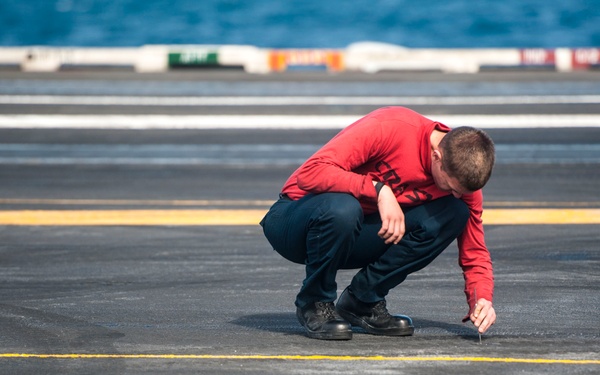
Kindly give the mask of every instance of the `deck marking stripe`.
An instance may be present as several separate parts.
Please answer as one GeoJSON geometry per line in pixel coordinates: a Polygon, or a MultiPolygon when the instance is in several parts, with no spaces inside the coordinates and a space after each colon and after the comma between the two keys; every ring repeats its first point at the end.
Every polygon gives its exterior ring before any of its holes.
{"type": "Polygon", "coordinates": [[[256,225],[262,218],[267,210],[237,210],[199,209],[197,210],[48,210],[0,211],[0,225],[41,225],[74,226],[130,225],[138,226],[153,225],[187,225],[191,226],[208,225],[256,225]]]}
{"type": "Polygon", "coordinates": [[[11,105],[83,105],[106,106],[250,106],[302,106],[306,105],[319,106],[342,105],[442,105],[489,105],[558,104],[593,104],[600,103],[600,95],[518,95],[496,96],[169,96],[83,95],[0,95],[0,104],[11,105]]]}
{"type": "MultiPolygon", "coordinates": [[[[0,225],[43,226],[94,226],[111,225],[158,226],[162,225],[171,226],[232,225],[256,225],[266,213],[266,209],[192,209],[170,210],[154,210],[143,209],[139,210],[0,210],[0,225]]],[[[592,209],[544,209],[488,209],[484,211],[483,220],[486,225],[524,225],[547,224],[600,224],[600,208],[592,209]]]]}
{"type": "Polygon", "coordinates": [[[412,362],[473,362],[506,363],[547,364],[566,364],[589,365],[600,365],[600,360],[566,359],[532,358],[488,357],[468,357],[434,356],[430,357],[424,356],[403,357],[383,356],[346,356],[324,355],[221,355],[199,354],[80,354],[76,353],[68,354],[46,354],[24,353],[0,353],[0,359],[5,358],[69,359],[217,359],[240,360],[294,360],[317,361],[389,361],[412,362]]]}
{"type": "MultiPolygon", "coordinates": [[[[250,206],[271,206],[275,201],[275,199],[264,200],[236,199],[225,200],[221,199],[173,200],[143,199],[57,199],[35,198],[0,198],[0,205],[48,205],[67,206],[71,205],[90,206],[233,206],[237,207],[250,206]]],[[[573,207],[590,208],[600,206],[600,202],[584,201],[575,202],[569,201],[484,201],[484,208],[493,208],[506,207],[519,208],[552,207],[569,208],[573,207]]]]}
{"type": "MultiPolygon", "coordinates": [[[[59,128],[74,129],[342,129],[363,116],[357,115],[67,115],[1,114],[0,119],[0,128],[51,129],[59,128]]],[[[473,126],[481,128],[545,128],[600,127],[600,114],[532,114],[510,115],[499,114],[489,115],[445,115],[433,114],[426,117],[454,126],[473,126]]]]}
{"type": "Polygon", "coordinates": [[[539,208],[537,209],[490,209],[484,210],[483,217],[484,224],[503,225],[517,225],[521,224],[525,225],[538,224],[600,224],[600,209],[559,209],[539,208]]]}
{"type": "Polygon", "coordinates": [[[223,200],[219,199],[211,200],[154,200],[150,199],[146,200],[142,199],[53,199],[35,198],[31,199],[13,198],[0,199],[0,205],[18,205],[22,204],[29,205],[76,205],[89,206],[87,205],[106,206],[128,205],[137,206],[228,206],[271,206],[275,201],[275,199],[269,200],[223,200]]]}

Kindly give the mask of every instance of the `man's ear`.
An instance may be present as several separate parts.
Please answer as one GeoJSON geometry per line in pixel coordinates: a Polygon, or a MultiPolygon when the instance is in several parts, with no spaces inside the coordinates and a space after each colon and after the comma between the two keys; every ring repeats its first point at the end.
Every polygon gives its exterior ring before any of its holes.
{"type": "Polygon", "coordinates": [[[436,149],[432,150],[432,160],[434,161],[441,162],[442,158],[442,155],[439,149],[436,149]]]}

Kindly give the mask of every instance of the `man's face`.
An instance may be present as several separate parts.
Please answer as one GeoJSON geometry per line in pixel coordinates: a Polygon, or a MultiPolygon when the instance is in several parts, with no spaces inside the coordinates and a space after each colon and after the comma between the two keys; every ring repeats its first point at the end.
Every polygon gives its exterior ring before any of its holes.
{"type": "Polygon", "coordinates": [[[433,152],[432,165],[432,176],[434,180],[435,185],[441,190],[446,192],[450,192],[454,197],[459,198],[463,196],[461,195],[472,193],[461,186],[457,179],[448,175],[442,168],[442,163],[441,154],[437,151],[433,152]]]}

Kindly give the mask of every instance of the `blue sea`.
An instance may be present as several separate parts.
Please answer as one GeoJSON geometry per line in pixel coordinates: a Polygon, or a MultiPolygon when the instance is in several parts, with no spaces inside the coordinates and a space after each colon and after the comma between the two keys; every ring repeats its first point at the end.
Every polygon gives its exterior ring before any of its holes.
{"type": "Polygon", "coordinates": [[[81,0],[0,0],[0,46],[139,46],[149,44],[241,44],[277,48],[342,48],[359,41],[376,41],[417,48],[524,47],[600,47],[600,0],[332,0],[81,0]]]}

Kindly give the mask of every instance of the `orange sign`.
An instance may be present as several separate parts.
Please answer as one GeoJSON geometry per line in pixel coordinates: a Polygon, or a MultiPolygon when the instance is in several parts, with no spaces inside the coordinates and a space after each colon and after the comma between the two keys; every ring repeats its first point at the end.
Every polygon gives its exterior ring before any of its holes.
{"type": "Polygon", "coordinates": [[[281,72],[287,70],[287,68],[291,66],[308,67],[325,66],[328,71],[337,72],[342,71],[344,68],[342,52],[335,50],[305,49],[288,49],[284,50],[274,50],[269,53],[269,62],[271,70],[281,72]]]}

